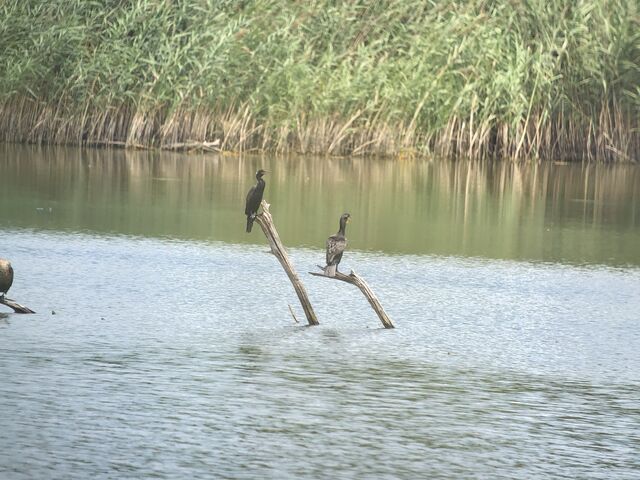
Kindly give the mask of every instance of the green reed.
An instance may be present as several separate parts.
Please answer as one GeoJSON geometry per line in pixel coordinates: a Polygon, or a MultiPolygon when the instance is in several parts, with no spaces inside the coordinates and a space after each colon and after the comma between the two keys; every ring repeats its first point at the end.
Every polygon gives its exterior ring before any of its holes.
{"type": "Polygon", "coordinates": [[[222,149],[339,154],[421,155],[426,154],[515,158],[590,158],[635,161],[640,151],[640,14],[636,0],[570,2],[531,0],[526,2],[468,1],[344,1],[288,2],[280,0],[233,1],[195,0],[9,0],[0,4],[0,138],[10,141],[104,144],[171,147],[184,142],[221,142],[222,149]]]}

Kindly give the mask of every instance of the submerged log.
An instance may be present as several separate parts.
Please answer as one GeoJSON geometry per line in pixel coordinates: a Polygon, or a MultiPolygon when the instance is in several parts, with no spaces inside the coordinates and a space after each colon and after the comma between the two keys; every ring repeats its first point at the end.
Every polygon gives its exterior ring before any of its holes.
{"type": "Polygon", "coordinates": [[[32,310],[10,299],[3,295],[0,295],[0,304],[3,304],[13,309],[15,313],[28,314],[37,313],[32,310]]]}
{"type": "Polygon", "coordinates": [[[291,263],[277,231],[273,223],[272,217],[269,211],[269,204],[264,200],[261,201],[262,212],[256,215],[255,222],[259,224],[263,231],[271,247],[271,251],[276,257],[287,274],[295,290],[306,316],[309,325],[318,325],[319,323],[307,295],[306,290],[291,263]]]}
{"type": "MultiPolygon", "coordinates": [[[[366,282],[352,270],[349,276],[337,271],[333,277],[325,274],[326,273],[309,272],[311,275],[338,280],[357,286],[367,299],[369,303],[378,316],[384,327],[388,329],[395,328],[393,323],[384,310],[381,304],[366,282]]],[[[320,269],[324,271],[323,267],[319,266],[320,269]]]]}

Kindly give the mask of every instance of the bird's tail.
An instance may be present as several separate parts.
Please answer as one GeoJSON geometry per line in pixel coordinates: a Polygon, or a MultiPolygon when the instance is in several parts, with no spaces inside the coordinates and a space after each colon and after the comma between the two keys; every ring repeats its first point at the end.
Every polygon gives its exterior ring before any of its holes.
{"type": "Polygon", "coordinates": [[[335,277],[335,276],[337,269],[337,265],[327,265],[324,269],[325,275],[329,276],[330,277],[335,277]]]}
{"type": "Polygon", "coordinates": [[[247,233],[251,232],[254,219],[253,215],[248,215],[247,218],[246,231],[247,233]]]}

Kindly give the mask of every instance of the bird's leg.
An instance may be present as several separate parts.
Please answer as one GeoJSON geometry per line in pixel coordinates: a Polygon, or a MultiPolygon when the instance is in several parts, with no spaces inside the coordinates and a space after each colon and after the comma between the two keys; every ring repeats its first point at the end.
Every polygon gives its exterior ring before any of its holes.
{"type": "Polygon", "coordinates": [[[321,270],[322,270],[323,274],[326,275],[326,270],[328,267],[328,265],[323,267],[324,266],[319,265],[315,265],[321,270]]]}

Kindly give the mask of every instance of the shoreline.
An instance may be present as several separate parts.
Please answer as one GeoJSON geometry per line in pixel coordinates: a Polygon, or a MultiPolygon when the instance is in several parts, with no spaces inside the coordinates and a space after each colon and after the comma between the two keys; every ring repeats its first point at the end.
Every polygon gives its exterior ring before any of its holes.
{"type": "Polygon", "coordinates": [[[591,0],[575,5],[557,1],[538,3],[469,1],[443,2],[371,2],[349,1],[286,2],[279,0],[248,2],[206,2],[195,0],[104,3],[69,0],[62,2],[9,2],[0,9],[0,141],[177,149],[193,145],[213,150],[387,157],[420,156],[632,162],[640,162],[640,27],[637,2],[626,0],[591,0]]]}
{"type": "Polygon", "coordinates": [[[533,115],[516,128],[510,128],[507,124],[470,126],[463,120],[454,118],[442,129],[431,134],[422,133],[410,125],[373,124],[370,120],[357,116],[346,120],[334,117],[315,120],[298,120],[288,129],[259,122],[247,108],[234,112],[216,112],[202,108],[195,110],[179,109],[171,111],[162,108],[147,112],[121,106],[98,110],[86,106],[80,114],[62,112],[46,102],[22,98],[0,104],[0,141],[11,143],[63,145],[180,151],[291,154],[330,156],[367,156],[388,158],[423,157],[467,158],[473,160],[507,160],[584,161],[638,163],[640,156],[640,120],[621,114],[607,116],[606,126],[581,126],[559,119],[542,121],[541,117],[533,115]]]}

